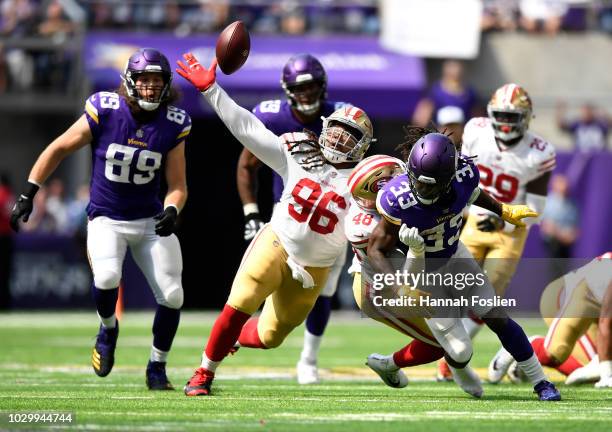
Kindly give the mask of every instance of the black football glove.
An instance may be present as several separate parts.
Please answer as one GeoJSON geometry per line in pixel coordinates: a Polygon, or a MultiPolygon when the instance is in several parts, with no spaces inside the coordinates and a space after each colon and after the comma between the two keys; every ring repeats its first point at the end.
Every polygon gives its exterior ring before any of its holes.
{"type": "Polygon", "coordinates": [[[176,222],[178,215],[178,210],[173,206],[169,206],[164,209],[164,211],[153,217],[157,222],[155,226],[155,233],[160,236],[164,237],[169,236],[174,232],[176,222]]]}
{"type": "Polygon", "coordinates": [[[499,217],[495,215],[488,215],[483,217],[476,223],[477,227],[480,231],[487,232],[494,232],[502,230],[504,227],[504,221],[499,217]]]}
{"type": "Polygon", "coordinates": [[[10,218],[10,225],[15,232],[19,232],[19,220],[22,220],[24,223],[28,221],[30,215],[33,210],[33,199],[39,188],[35,183],[27,182],[26,191],[22,193],[13,207],[10,218]]]}
{"type": "Polygon", "coordinates": [[[258,231],[265,225],[261,218],[260,214],[255,212],[256,213],[251,213],[245,216],[245,224],[244,237],[245,241],[249,241],[253,239],[258,231]]]}

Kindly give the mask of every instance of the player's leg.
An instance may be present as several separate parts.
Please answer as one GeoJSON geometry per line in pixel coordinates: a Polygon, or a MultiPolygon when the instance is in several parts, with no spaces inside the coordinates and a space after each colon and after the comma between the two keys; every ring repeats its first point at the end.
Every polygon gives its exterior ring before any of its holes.
{"type": "Polygon", "coordinates": [[[130,242],[130,247],[134,260],[145,276],[157,302],[157,308],[152,327],[153,339],[149,362],[147,366],[146,377],[147,387],[152,390],[173,390],[172,386],[166,375],[166,368],[167,358],[180,321],[180,309],[183,303],[183,291],[181,279],[183,265],[180,246],[178,239],[175,235],[161,237],[155,234],[153,219],[147,223],[143,237],[137,241],[130,242]]]}
{"type": "Polygon", "coordinates": [[[571,355],[574,350],[580,338],[584,336],[589,328],[596,323],[599,312],[598,306],[590,300],[591,296],[586,281],[582,281],[572,289],[565,289],[566,298],[563,305],[552,322],[545,338],[534,338],[532,344],[542,364],[548,366],[556,368],[561,372],[567,375],[582,365],[571,355]]]}
{"type": "Polygon", "coordinates": [[[246,251],[233,283],[228,300],[214,323],[205,348],[202,354],[201,366],[196,371],[185,387],[185,394],[189,396],[198,396],[210,394],[210,388],[217,367],[232,349],[238,340],[243,346],[266,348],[259,339],[256,329],[256,320],[252,320],[249,324],[245,325],[251,316],[271,293],[280,286],[283,279],[283,270],[286,266],[287,255],[278,238],[267,224],[255,237],[246,251]]]}
{"type": "Polygon", "coordinates": [[[118,297],[118,287],[120,282],[123,262],[127,249],[127,241],[124,235],[115,229],[118,223],[105,217],[98,217],[88,222],[87,247],[88,258],[93,272],[93,281],[92,292],[98,315],[100,319],[100,326],[92,356],[92,365],[96,374],[103,377],[110,373],[114,364],[114,356],[119,328],[115,313],[116,304],[118,297]]]}
{"type": "Polygon", "coordinates": [[[332,266],[324,288],[316,301],[314,306],[308,315],[305,324],[303,347],[297,366],[297,379],[300,384],[311,384],[319,382],[317,362],[319,351],[324,332],[330,317],[333,296],[336,291],[339,279],[346,260],[346,251],[344,251],[338,257],[332,266]]]}
{"type": "Polygon", "coordinates": [[[323,288],[331,268],[313,267],[306,267],[305,270],[312,276],[315,285],[311,288],[303,288],[302,283],[297,281],[292,278],[290,269],[287,265],[283,272],[283,279],[279,288],[274,291],[265,301],[262,312],[257,321],[257,334],[262,345],[267,348],[274,348],[279,346],[293,329],[303,323],[323,288]]]}

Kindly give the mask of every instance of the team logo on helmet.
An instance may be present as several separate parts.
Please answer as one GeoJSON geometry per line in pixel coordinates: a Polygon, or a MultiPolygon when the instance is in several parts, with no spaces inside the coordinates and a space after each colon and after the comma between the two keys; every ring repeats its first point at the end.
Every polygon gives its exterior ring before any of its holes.
{"type": "Polygon", "coordinates": [[[361,160],[368,149],[371,143],[375,141],[373,138],[373,129],[371,121],[365,112],[357,107],[350,106],[346,106],[337,110],[328,117],[323,120],[323,125],[321,134],[319,138],[319,145],[324,156],[328,161],[333,163],[352,162],[357,162],[361,160]]]}
{"type": "Polygon", "coordinates": [[[390,180],[395,176],[405,171],[405,164],[399,159],[384,155],[375,155],[364,159],[354,168],[348,180],[348,186],[352,195],[360,206],[367,208],[374,208],[375,202],[378,191],[390,180]]]}
{"type": "Polygon", "coordinates": [[[487,112],[493,126],[495,136],[503,142],[516,141],[522,137],[528,128],[532,115],[532,101],[525,89],[516,84],[507,84],[496,90],[487,106],[487,112]]]}

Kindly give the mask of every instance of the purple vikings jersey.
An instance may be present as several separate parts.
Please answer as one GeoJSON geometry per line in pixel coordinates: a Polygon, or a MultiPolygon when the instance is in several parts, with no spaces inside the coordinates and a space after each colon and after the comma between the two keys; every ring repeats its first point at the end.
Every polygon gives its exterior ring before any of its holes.
{"type": "Polygon", "coordinates": [[[461,228],[463,221],[463,211],[477,196],[476,190],[479,185],[479,171],[473,163],[464,159],[460,159],[455,177],[451,183],[450,192],[431,205],[424,205],[416,199],[411,191],[408,175],[404,174],[397,176],[387,183],[377,195],[377,209],[386,220],[397,225],[405,224],[409,227],[417,227],[421,236],[425,239],[425,254],[426,258],[450,258],[457,250],[461,228]]]}
{"type": "MultiPolygon", "coordinates": [[[[323,101],[320,116],[315,118],[315,121],[305,124],[301,123],[295,116],[291,110],[289,102],[285,100],[267,100],[262,102],[253,109],[253,112],[266,127],[268,129],[279,136],[285,133],[292,132],[301,132],[304,128],[314,132],[317,136],[321,133],[322,127],[322,120],[318,117],[322,116],[326,117],[330,115],[337,109],[347,104],[342,102],[323,101]]],[[[275,203],[279,201],[284,187],[282,179],[277,173],[273,171],[273,195],[275,203]]]]}
{"type": "Polygon", "coordinates": [[[159,196],[160,188],[160,168],[163,164],[166,154],[187,137],[191,129],[191,119],[184,111],[172,106],[161,106],[155,119],[145,124],[140,124],[134,119],[124,98],[113,92],[100,92],[93,94],[85,103],[85,113],[93,138],[91,145],[92,153],[92,174],[90,188],[90,201],[86,211],[90,219],[99,216],[105,216],[117,220],[132,220],[151,217],[163,210],[159,196]]]}

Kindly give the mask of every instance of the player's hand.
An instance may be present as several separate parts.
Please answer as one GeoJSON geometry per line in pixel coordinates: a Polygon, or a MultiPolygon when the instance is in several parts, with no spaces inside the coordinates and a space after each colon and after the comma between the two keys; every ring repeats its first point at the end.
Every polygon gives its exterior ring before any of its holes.
{"type": "Polygon", "coordinates": [[[405,224],[403,224],[400,229],[399,234],[399,238],[401,242],[408,246],[415,256],[423,254],[425,249],[424,239],[420,235],[416,227],[409,227],[405,224]]]}
{"type": "Polygon", "coordinates": [[[609,376],[605,377],[601,377],[599,381],[595,383],[594,387],[597,388],[612,388],[612,376],[609,376]]]}
{"type": "Polygon", "coordinates": [[[19,232],[19,221],[27,222],[31,213],[33,210],[33,199],[39,188],[39,186],[28,181],[26,188],[26,192],[22,193],[12,209],[10,219],[10,226],[15,232],[19,232]]]}
{"type": "Polygon", "coordinates": [[[516,205],[502,204],[502,219],[518,227],[526,227],[525,223],[521,220],[527,217],[537,217],[539,214],[525,205],[516,205]]]}
{"type": "Polygon", "coordinates": [[[481,219],[477,221],[476,225],[479,230],[485,232],[493,232],[500,231],[504,226],[504,221],[499,217],[495,215],[484,215],[481,219]]]}
{"type": "Polygon", "coordinates": [[[216,75],[217,59],[214,58],[209,69],[207,69],[201,65],[195,56],[191,53],[185,53],[183,56],[187,64],[186,66],[181,60],[177,61],[179,68],[175,69],[177,73],[190,82],[200,91],[202,92],[208,89],[216,80],[216,75]]]}
{"type": "Polygon", "coordinates": [[[158,235],[163,237],[170,236],[174,231],[178,213],[177,209],[173,206],[169,206],[164,209],[164,211],[153,217],[157,222],[155,226],[155,233],[158,235]]]}
{"type": "Polygon", "coordinates": [[[249,213],[245,218],[245,222],[244,237],[245,241],[249,241],[253,239],[258,231],[265,225],[259,213],[249,213]]]}

